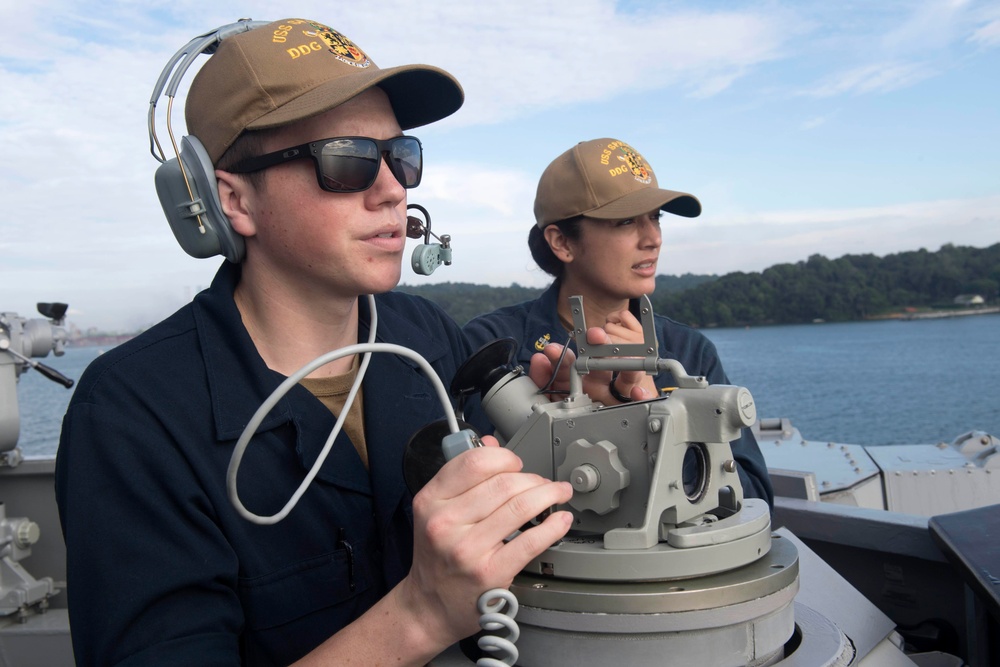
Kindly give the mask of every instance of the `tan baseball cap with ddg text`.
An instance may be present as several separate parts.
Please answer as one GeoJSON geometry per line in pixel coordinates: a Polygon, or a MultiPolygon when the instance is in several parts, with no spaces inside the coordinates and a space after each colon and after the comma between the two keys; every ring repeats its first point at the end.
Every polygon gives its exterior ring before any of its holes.
{"type": "Polygon", "coordinates": [[[202,142],[214,164],[243,131],[279,127],[322,113],[343,103],[371,87],[378,86],[386,92],[400,126],[405,130],[439,120],[456,111],[464,101],[462,88],[452,75],[438,68],[426,65],[410,65],[381,69],[352,41],[337,31],[321,23],[303,19],[284,19],[224,39],[193,80],[186,102],[186,119],[188,131],[202,142]]]}
{"type": "Polygon", "coordinates": [[[625,142],[610,138],[602,138],[579,143],[555,159],[543,172],[538,185],[534,207],[536,221],[539,228],[581,215],[598,219],[618,220],[632,218],[658,209],[686,217],[697,217],[701,211],[700,202],[693,195],[659,188],[653,170],[643,156],[625,142]]]}

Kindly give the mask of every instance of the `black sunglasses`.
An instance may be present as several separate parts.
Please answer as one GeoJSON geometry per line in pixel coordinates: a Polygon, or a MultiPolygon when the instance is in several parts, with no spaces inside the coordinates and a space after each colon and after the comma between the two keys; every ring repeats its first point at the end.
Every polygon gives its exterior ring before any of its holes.
{"type": "Polygon", "coordinates": [[[413,188],[419,185],[422,173],[422,146],[416,137],[400,136],[385,140],[362,137],[338,137],[325,139],[243,160],[228,171],[235,173],[248,173],[258,171],[293,160],[309,158],[314,161],[319,186],[325,191],[341,193],[361,192],[371,187],[376,180],[380,166],[384,159],[395,178],[405,189],[413,188]]]}

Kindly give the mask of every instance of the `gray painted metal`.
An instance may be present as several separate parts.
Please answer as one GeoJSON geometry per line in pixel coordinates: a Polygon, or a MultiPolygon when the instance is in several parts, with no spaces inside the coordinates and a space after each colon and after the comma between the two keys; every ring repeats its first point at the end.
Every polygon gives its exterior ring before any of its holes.
{"type": "Polygon", "coordinates": [[[769,469],[810,472],[814,474],[820,494],[847,489],[865,480],[880,474],[880,469],[861,445],[805,440],[786,418],[775,424],[773,419],[760,422],[754,427],[756,437],[769,469]]]}
{"type": "Polygon", "coordinates": [[[1000,468],[996,468],[997,456],[978,461],[962,454],[957,448],[943,444],[937,445],[899,445],[868,448],[868,452],[883,472],[887,508],[891,511],[905,512],[926,517],[989,505],[1000,502],[1000,468]]]}
{"type": "MultiPolygon", "coordinates": [[[[766,555],[750,565],[711,575],[676,581],[633,583],[572,580],[525,574],[516,577],[511,587],[523,607],[558,611],[597,614],[654,614],[713,609],[766,597],[794,586],[798,575],[798,558],[796,550],[789,540],[778,538],[766,555]]],[[[615,554],[608,554],[609,566],[614,564],[615,554]]]]}
{"type": "Polygon", "coordinates": [[[710,574],[727,570],[756,561],[771,547],[770,518],[766,502],[758,499],[746,499],[742,510],[737,514],[708,527],[718,526],[716,536],[727,541],[688,548],[678,548],[667,542],[661,542],[648,549],[618,550],[607,549],[600,536],[587,537],[579,536],[565,539],[529,563],[525,572],[571,579],[617,581],[621,582],[670,580],[710,574]],[[727,534],[726,529],[731,526],[735,529],[727,534]]]}
{"type": "Polygon", "coordinates": [[[831,621],[850,638],[858,655],[863,657],[895,631],[895,623],[848,583],[843,577],[821,559],[799,539],[785,528],[775,533],[793,543],[799,552],[800,566],[800,576],[809,583],[801,587],[796,601],[818,612],[831,621]]]}
{"type": "Polygon", "coordinates": [[[960,435],[951,443],[870,446],[805,440],[788,419],[767,419],[755,424],[754,430],[768,466],[777,495],[816,501],[813,486],[823,502],[858,506],[924,516],[931,516],[1000,503],[1000,439],[983,432],[973,431],[960,435]]]}

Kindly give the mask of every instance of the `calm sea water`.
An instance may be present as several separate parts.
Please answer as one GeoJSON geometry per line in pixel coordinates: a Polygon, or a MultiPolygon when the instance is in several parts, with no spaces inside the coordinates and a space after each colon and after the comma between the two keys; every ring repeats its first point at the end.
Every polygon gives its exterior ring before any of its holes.
{"type": "Polygon", "coordinates": [[[948,442],[968,430],[982,430],[1000,436],[1000,314],[932,320],[884,321],[708,330],[704,332],[716,345],[732,383],[746,386],[754,396],[760,417],[788,417],[807,439],[874,445],[948,442]]]}
{"type": "MultiPolygon", "coordinates": [[[[807,439],[876,445],[949,441],[968,430],[983,430],[1000,436],[1000,314],[938,320],[890,321],[704,330],[716,345],[731,381],[751,389],[762,417],[789,417],[807,439]]],[[[22,374],[18,389],[21,417],[20,446],[27,457],[55,454],[61,421],[72,392],[32,371],[22,374]]],[[[65,355],[40,360],[76,380],[89,363],[103,351],[96,347],[68,349],[65,355]]]]}

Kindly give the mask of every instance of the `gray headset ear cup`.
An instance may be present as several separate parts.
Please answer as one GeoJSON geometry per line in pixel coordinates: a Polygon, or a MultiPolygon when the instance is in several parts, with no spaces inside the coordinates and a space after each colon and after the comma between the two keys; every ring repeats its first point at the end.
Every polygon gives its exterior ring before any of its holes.
{"type": "Polygon", "coordinates": [[[244,239],[232,229],[231,223],[222,211],[213,165],[202,143],[195,136],[184,136],[181,141],[180,158],[167,160],[156,171],[154,181],[161,205],[175,238],[185,252],[194,258],[205,258],[221,255],[231,262],[238,263],[243,259],[245,252],[244,239]],[[190,195],[181,168],[182,163],[194,196],[190,195]],[[198,211],[205,229],[203,233],[198,223],[198,211]]]}

